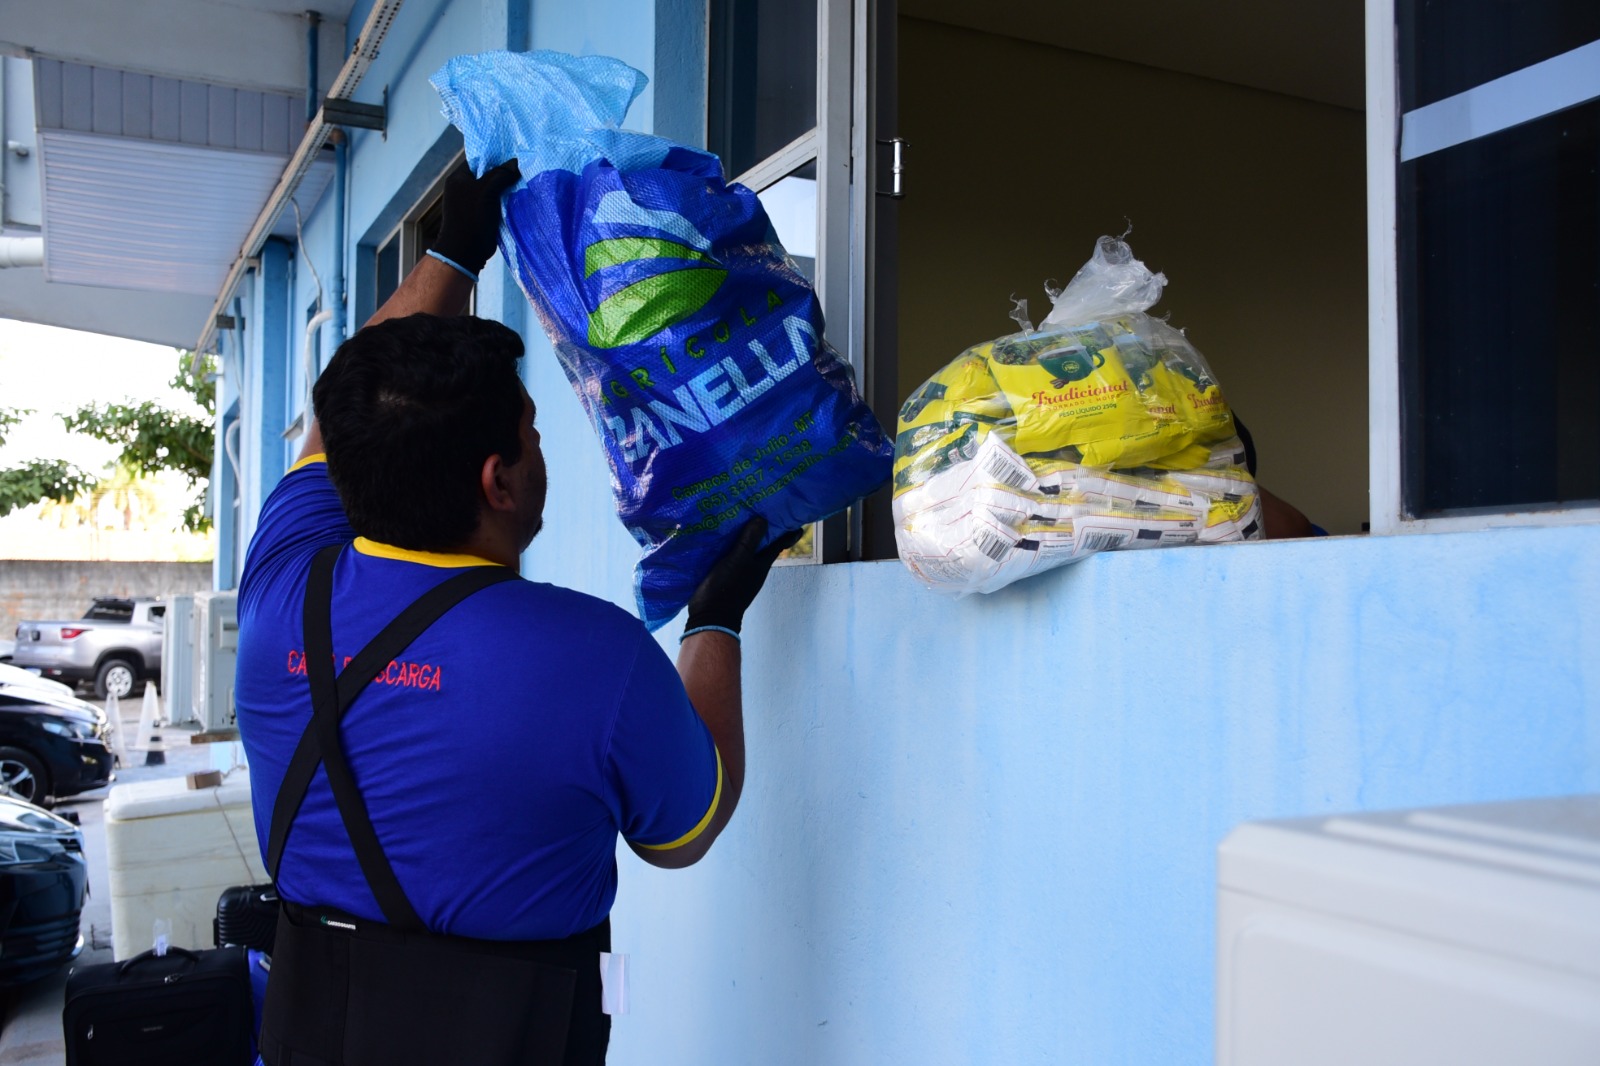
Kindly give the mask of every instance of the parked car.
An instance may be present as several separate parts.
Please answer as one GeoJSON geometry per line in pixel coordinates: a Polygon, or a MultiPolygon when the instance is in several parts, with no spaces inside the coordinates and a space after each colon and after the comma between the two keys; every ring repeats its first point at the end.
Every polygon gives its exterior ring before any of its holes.
{"type": "Polygon", "coordinates": [[[0,663],[0,685],[16,685],[41,689],[66,697],[75,697],[75,690],[70,685],[43,677],[40,673],[13,666],[7,663],[0,663]]]}
{"type": "Polygon", "coordinates": [[[166,603],[157,599],[96,598],[83,618],[68,620],[23,620],[16,628],[12,665],[40,670],[45,677],[64,681],[92,683],[96,697],[103,699],[109,695],[128,696],[142,680],[159,680],[166,603]]]}
{"type": "Polygon", "coordinates": [[[0,796],[0,986],[16,985],[48,975],[79,955],[83,946],[79,919],[87,890],[87,872],[82,831],[71,822],[18,799],[0,796]]]}
{"type": "Polygon", "coordinates": [[[105,712],[91,703],[28,684],[0,684],[0,794],[48,807],[53,801],[107,785],[113,778],[113,755],[108,744],[109,724],[105,712]]]}

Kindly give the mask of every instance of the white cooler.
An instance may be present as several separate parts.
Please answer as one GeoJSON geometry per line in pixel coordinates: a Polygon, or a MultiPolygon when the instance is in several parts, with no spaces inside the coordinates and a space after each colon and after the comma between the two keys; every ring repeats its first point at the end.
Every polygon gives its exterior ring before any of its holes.
{"type": "Polygon", "coordinates": [[[183,777],[115,785],[105,801],[105,830],[110,886],[114,959],[122,960],[152,947],[154,921],[164,918],[171,923],[170,945],[189,948],[212,948],[217,899],[226,887],[267,881],[256,842],[248,775],[241,768],[219,787],[189,790],[183,777]]]}
{"type": "Polygon", "coordinates": [[[1232,832],[1219,848],[1217,1058],[1218,1066],[1397,1066],[1401,1064],[1592,1066],[1600,1062],[1600,796],[1573,797],[1247,824],[1232,832]]]}

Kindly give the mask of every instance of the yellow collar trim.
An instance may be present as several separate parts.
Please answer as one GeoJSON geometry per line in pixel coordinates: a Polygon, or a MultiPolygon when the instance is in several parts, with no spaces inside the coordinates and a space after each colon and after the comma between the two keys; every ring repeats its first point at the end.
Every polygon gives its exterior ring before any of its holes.
{"type": "Polygon", "coordinates": [[[306,466],[317,463],[326,463],[326,453],[315,453],[307,456],[300,459],[291,466],[288,472],[292,473],[306,466]]]}
{"type": "Polygon", "coordinates": [[[464,554],[454,554],[409,550],[376,542],[364,537],[356,537],[352,546],[362,554],[375,557],[412,562],[439,568],[457,568],[504,565],[480,557],[464,554]]]}

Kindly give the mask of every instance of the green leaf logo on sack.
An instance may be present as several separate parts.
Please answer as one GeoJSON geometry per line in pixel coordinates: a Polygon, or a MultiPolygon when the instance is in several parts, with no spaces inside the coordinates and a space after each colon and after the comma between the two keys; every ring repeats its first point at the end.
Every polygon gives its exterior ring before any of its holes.
{"type": "Polygon", "coordinates": [[[623,226],[656,231],[656,235],[607,237],[591,242],[584,250],[584,277],[588,282],[603,270],[611,280],[641,275],[602,298],[588,315],[587,344],[598,349],[611,349],[638,343],[697,313],[715,296],[728,274],[709,254],[710,242],[682,215],[674,211],[645,208],[633,202],[626,192],[616,191],[602,197],[590,221],[597,226],[623,226]]]}

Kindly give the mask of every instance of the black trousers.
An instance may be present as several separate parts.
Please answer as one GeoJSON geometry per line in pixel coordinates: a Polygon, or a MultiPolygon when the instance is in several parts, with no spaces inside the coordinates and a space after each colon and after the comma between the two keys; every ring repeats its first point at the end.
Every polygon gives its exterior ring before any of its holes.
{"type": "Polygon", "coordinates": [[[604,1066],[611,1019],[602,1012],[599,953],[610,948],[609,919],[587,931],[560,941],[500,942],[406,932],[329,909],[284,903],[273,952],[260,1040],[262,1061],[272,1066],[604,1066]]]}

